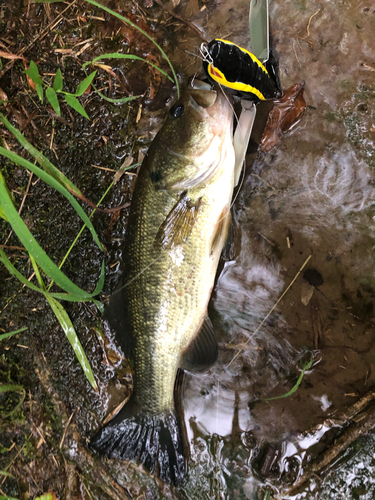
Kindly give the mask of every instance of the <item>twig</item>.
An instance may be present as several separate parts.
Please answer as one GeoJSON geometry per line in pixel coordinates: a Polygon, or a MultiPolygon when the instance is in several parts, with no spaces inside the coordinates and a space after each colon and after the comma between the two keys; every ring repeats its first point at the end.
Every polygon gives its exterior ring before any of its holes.
{"type": "Polygon", "coordinates": [[[273,247],[275,247],[275,244],[270,241],[267,237],[262,234],[263,233],[258,232],[259,235],[268,243],[273,247]]]}
{"type": "MultiPolygon", "coordinates": [[[[286,294],[292,286],[302,271],[309,261],[313,255],[309,255],[291,282],[271,309],[265,317],[257,328],[244,344],[246,346],[255,335],[260,329],[286,294]]],[[[229,363],[228,366],[229,367],[239,355],[243,350],[241,347],[229,363]]]]}
{"type": "Polygon", "coordinates": [[[308,464],[303,475],[286,493],[288,495],[294,495],[301,486],[313,477],[314,477],[326,467],[333,462],[333,460],[363,434],[371,430],[375,425],[375,407],[372,407],[366,415],[358,422],[352,423],[346,430],[323,455],[308,464]]]}
{"type": "Polygon", "coordinates": [[[319,8],[309,19],[306,31],[307,31],[307,35],[304,37],[298,37],[302,40],[306,40],[305,39],[310,36],[310,26],[312,18],[318,14],[320,12],[321,8],[319,8]]]}
{"type": "Polygon", "coordinates": [[[1,248],[12,250],[19,250],[24,251],[27,249],[23,247],[13,246],[9,246],[1,244],[0,247],[1,248]]]}
{"type": "Polygon", "coordinates": [[[365,63],[364,62],[362,66],[367,69],[371,71],[375,71],[375,68],[370,66],[365,63]]]}
{"type": "MultiPolygon", "coordinates": [[[[42,38],[57,24],[61,21],[64,13],[77,2],[77,0],[73,0],[50,24],[46,27],[44,31],[39,32],[28,45],[24,47],[19,51],[19,55],[24,54],[28,49],[32,47],[35,42],[40,38],[42,38]]],[[[8,64],[5,65],[3,69],[0,73],[0,79],[13,65],[15,60],[11,60],[8,64]]]]}
{"type": "Polygon", "coordinates": [[[74,410],[73,412],[70,416],[68,420],[67,424],[64,430],[62,438],[60,443],[59,448],[61,450],[63,445],[67,430],[69,426],[73,416],[75,412],[74,410]]]}

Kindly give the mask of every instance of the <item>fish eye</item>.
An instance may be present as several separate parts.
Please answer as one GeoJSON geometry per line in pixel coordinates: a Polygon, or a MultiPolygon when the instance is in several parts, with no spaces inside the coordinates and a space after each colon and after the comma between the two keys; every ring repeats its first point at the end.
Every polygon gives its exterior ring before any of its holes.
{"type": "Polygon", "coordinates": [[[184,106],[182,104],[176,103],[170,110],[170,116],[174,118],[178,118],[179,117],[183,114],[184,110],[184,106]]]}

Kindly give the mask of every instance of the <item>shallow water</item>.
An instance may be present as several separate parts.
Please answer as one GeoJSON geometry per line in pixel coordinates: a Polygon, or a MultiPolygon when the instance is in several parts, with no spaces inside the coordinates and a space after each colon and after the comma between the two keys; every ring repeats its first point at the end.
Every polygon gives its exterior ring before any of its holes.
{"type": "MultiPolygon", "coordinates": [[[[307,108],[302,118],[268,154],[249,152],[242,183],[233,206],[233,229],[230,243],[225,250],[209,310],[220,344],[219,361],[205,374],[185,374],[183,392],[185,423],[190,445],[189,478],[179,490],[161,484],[133,464],[114,461],[105,464],[117,482],[128,489],[134,497],[157,498],[241,499],[292,498],[373,498],[373,436],[361,437],[324,476],[322,482],[315,478],[298,493],[289,496],[282,494],[303,472],[307,463],[324,451],[342,430],[338,423],[328,430],[327,418],[337,416],[370,390],[375,381],[372,367],[375,353],[373,248],[374,244],[374,156],[375,48],[373,42],[375,11],[372,1],[315,2],[271,0],[270,10],[272,39],[279,56],[282,87],[304,81],[307,108]],[[288,398],[268,401],[264,399],[290,392],[312,354],[315,360],[296,392],[288,398]],[[273,311],[269,313],[295,277],[295,282],[273,311]]],[[[40,344],[62,399],[74,418],[81,436],[89,438],[109,411],[127,394],[127,368],[104,366],[102,346],[98,339],[100,320],[80,305],[68,307],[102,389],[99,396],[92,393],[62,334],[42,300],[31,299],[18,307],[34,309],[30,331],[23,339],[31,354],[15,352],[16,360],[24,357],[31,366],[45,366],[40,354],[40,344]]],[[[110,114],[94,101],[89,108],[95,123],[86,127],[80,123],[73,138],[81,144],[80,152],[66,146],[66,130],[56,141],[62,170],[97,199],[112,178],[107,173],[92,171],[89,163],[118,167],[137,139],[137,148],[145,150],[160,123],[170,86],[165,88],[154,102],[145,103],[141,120],[134,126],[138,105],[131,108],[113,107],[110,114]],[[110,138],[106,146],[102,136],[110,138]]],[[[207,39],[219,36],[248,47],[248,1],[193,1],[181,2],[175,12],[203,29],[207,39]]],[[[127,216],[108,223],[107,215],[96,215],[95,225],[108,246],[106,294],[112,293],[120,261],[127,261],[121,251],[127,216]]],[[[185,29],[182,37],[170,27],[170,38],[164,39],[185,79],[201,66],[197,56],[201,40],[185,29]]],[[[82,287],[95,283],[102,256],[85,242],[84,250],[77,249],[69,261],[71,274],[82,287]]],[[[121,182],[109,202],[115,207],[127,201],[134,182],[130,176],[121,182]]],[[[59,236],[60,213],[51,228],[49,248],[63,252],[64,239],[59,236]]],[[[266,112],[260,106],[251,151],[260,140],[266,112]]],[[[39,222],[39,207],[32,206],[30,212],[37,237],[46,229],[39,222]]],[[[86,472],[74,442],[66,454],[86,472]]],[[[72,239],[81,222],[71,222],[67,234],[72,239]]],[[[44,394],[33,378],[33,394],[43,400],[44,394]]],[[[45,193],[38,183],[33,192],[34,196],[45,193]]],[[[5,313],[10,320],[15,311],[11,305],[5,313]]]]}
{"type": "MultiPolygon", "coordinates": [[[[207,375],[186,375],[184,390],[185,420],[191,445],[190,480],[185,490],[191,494],[197,483],[207,498],[264,498],[266,485],[277,495],[283,481],[288,484],[302,473],[306,460],[318,453],[309,449],[324,436],[324,428],[310,439],[303,433],[353,403],[374,384],[372,361],[375,355],[373,250],[374,236],[373,188],[375,73],[367,68],[375,60],[375,51],[370,34],[375,25],[375,11],[371,2],[347,2],[318,4],[314,2],[273,2],[270,9],[272,40],[280,59],[280,75],[283,88],[303,80],[308,108],[300,121],[270,153],[249,154],[242,186],[233,207],[234,240],[218,280],[210,306],[210,312],[221,341],[220,360],[207,375]],[[314,355],[314,367],[307,371],[297,392],[288,398],[271,401],[263,399],[286,393],[292,388],[301,372],[298,362],[302,358],[306,365],[305,348],[314,355]],[[259,326],[308,258],[308,263],[263,325],[259,326]]],[[[235,8],[228,2],[218,2],[215,9],[208,7],[205,29],[208,38],[222,36],[247,47],[247,32],[237,19],[247,19],[247,2],[237,2],[235,8]]],[[[337,493],[336,498],[347,498],[352,485],[339,479],[348,465],[330,474],[321,486],[315,482],[296,498],[319,498],[337,493]]],[[[254,138],[259,137],[261,124],[255,123],[254,138]]],[[[194,19],[195,3],[191,3],[190,17],[194,19]]]]}

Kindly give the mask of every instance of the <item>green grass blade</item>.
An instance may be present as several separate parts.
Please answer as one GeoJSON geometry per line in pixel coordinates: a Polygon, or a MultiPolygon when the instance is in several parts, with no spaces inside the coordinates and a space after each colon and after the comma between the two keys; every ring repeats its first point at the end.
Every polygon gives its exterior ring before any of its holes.
{"type": "Polygon", "coordinates": [[[88,360],[81,344],[78,338],[73,325],[67,313],[61,304],[55,299],[49,295],[45,295],[48,301],[57,318],[67,337],[83,370],[88,380],[95,391],[98,391],[98,387],[95,380],[90,364],[88,360]]]}
{"type": "Polygon", "coordinates": [[[9,195],[5,186],[5,181],[0,173],[0,195],[1,205],[13,229],[24,246],[35,259],[38,264],[43,270],[56,284],[69,293],[79,296],[83,299],[91,298],[93,295],[84,291],[72,282],[58,267],[48,256],[36,241],[17,212],[9,195]]]}
{"type": "Polygon", "coordinates": [[[72,107],[73,109],[86,118],[89,119],[89,117],[83,107],[80,103],[77,98],[70,94],[66,94],[65,97],[65,99],[68,105],[72,107]]]}
{"type": "Polygon", "coordinates": [[[313,356],[310,361],[304,366],[300,375],[296,383],[290,391],[282,395],[274,397],[269,398],[265,398],[264,401],[268,401],[280,399],[288,397],[297,391],[298,388],[302,381],[303,377],[305,373],[312,365],[313,361],[313,356]]]}
{"type": "Polygon", "coordinates": [[[83,370],[87,378],[95,391],[99,391],[91,368],[91,367],[84,351],[76,333],[73,325],[66,311],[62,305],[48,293],[46,291],[45,285],[40,274],[37,263],[34,258],[30,255],[31,261],[38,281],[41,288],[45,293],[45,296],[51,307],[70,343],[83,370]]]}
{"type": "Polygon", "coordinates": [[[59,68],[56,73],[53,84],[53,88],[56,92],[60,92],[62,90],[63,86],[63,81],[62,74],[60,68],[59,68]]]}
{"type": "Polygon", "coordinates": [[[153,67],[166,77],[172,82],[174,81],[168,74],[156,65],[152,63],[146,59],[143,58],[135,55],[118,53],[107,53],[97,57],[94,60],[84,63],[83,68],[84,69],[87,65],[96,63],[97,62],[102,60],[103,59],[129,59],[140,60],[148,64],[153,67]]]}
{"type": "Polygon", "coordinates": [[[6,222],[7,220],[7,219],[3,210],[0,208],[0,217],[4,219],[6,222]]]}
{"type": "MultiPolygon", "coordinates": [[[[73,295],[68,293],[52,293],[43,290],[26,279],[12,264],[7,257],[4,251],[0,247],[0,262],[2,262],[9,272],[14,276],[27,287],[39,293],[48,294],[52,297],[59,300],[63,300],[71,302],[75,302],[92,301],[97,307],[103,315],[104,309],[103,304],[99,301],[92,298],[82,299],[82,297],[73,295]]],[[[101,274],[96,290],[104,283],[105,272],[104,265],[104,260],[102,264],[101,274]]],[[[0,335],[0,340],[2,340],[3,335],[0,335]]],[[[6,338],[5,335],[9,335],[4,333],[4,338],[6,338]]]]}
{"type": "Polygon", "coordinates": [[[137,30],[150,40],[159,50],[171,69],[176,86],[178,98],[180,97],[180,91],[177,76],[171,62],[162,48],[154,39],[143,30],[136,25],[127,18],[99,3],[94,0],[86,0],[87,2],[100,8],[116,17],[124,22],[128,24],[132,27],[137,30]]]}
{"type": "Polygon", "coordinates": [[[89,301],[94,303],[102,315],[104,311],[104,305],[99,301],[95,299],[91,298],[92,299],[82,300],[81,298],[75,297],[69,294],[63,293],[55,293],[45,292],[45,294],[47,294],[56,299],[64,301],[73,302],[85,302],[89,301]]]}
{"type": "Polygon", "coordinates": [[[0,343],[3,339],[4,340],[11,337],[12,336],[17,334],[28,329],[28,327],[23,327],[23,328],[13,331],[2,334],[0,334],[0,343]]]}
{"type": "Polygon", "coordinates": [[[19,130],[10,124],[10,123],[2,113],[0,113],[0,120],[6,127],[14,136],[18,141],[39,164],[42,168],[63,185],[74,195],[80,198],[84,197],[83,196],[82,192],[61,172],[41,153],[33,146],[29,143],[19,130]]]}
{"type": "Polygon", "coordinates": [[[75,96],[82,96],[84,92],[85,92],[92,82],[97,72],[97,70],[95,70],[82,81],[78,86],[76,91],[75,96]]]}
{"type": "Polygon", "coordinates": [[[38,84],[37,83],[36,88],[37,94],[42,104],[43,104],[44,93],[42,85],[38,84]]]}
{"type": "Polygon", "coordinates": [[[100,249],[102,250],[103,248],[98,236],[89,218],[76,200],[68,190],[55,177],[36,166],[27,160],[19,156],[15,153],[0,146],[0,154],[6,157],[18,165],[26,168],[31,171],[49,185],[58,191],[66,197],[89,229],[95,241],[100,249]]]}
{"type": "Polygon", "coordinates": [[[15,392],[22,393],[21,399],[20,400],[14,408],[9,412],[3,415],[2,417],[5,418],[12,416],[19,409],[23,403],[26,395],[26,391],[25,390],[22,386],[14,385],[6,385],[0,384],[0,393],[11,392],[15,392]]]}
{"type": "Polygon", "coordinates": [[[20,500],[14,497],[0,495],[0,500],[20,500]]]}
{"type": "Polygon", "coordinates": [[[9,477],[13,478],[15,477],[11,474],[5,471],[1,470],[0,471],[0,475],[6,476],[9,477]]]}
{"type": "Polygon", "coordinates": [[[60,107],[57,95],[54,89],[50,87],[47,87],[46,90],[46,97],[49,102],[54,110],[58,116],[61,116],[60,107]]]}
{"type": "Polygon", "coordinates": [[[43,83],[43,82],[40,76],[39,71],[37,66],[33,60],[30,61],[29,69],[25,70],[25,72],[34,83],[41,86],[43,83]]]}
{"type": "Polygon", "coordinates": [[[115,99],[107,97],[102,93],[92,84],[93,87],[96,93],[103,99],[109,102],[117,104],[121,103],[125,103],[138,98],[143,96],[140,95],[134,96],[127,96],[129,97],[115,99]]]}
{"type": "Polygon", "coordinates": [[[39,287],[28,281],[11,263],[7,257],[4,251],[0,248],[0,262],[2,262],[9,272],[14,276],[21,282],[26,286],[33,290],[38,292],[42,292],[39,287]]]}

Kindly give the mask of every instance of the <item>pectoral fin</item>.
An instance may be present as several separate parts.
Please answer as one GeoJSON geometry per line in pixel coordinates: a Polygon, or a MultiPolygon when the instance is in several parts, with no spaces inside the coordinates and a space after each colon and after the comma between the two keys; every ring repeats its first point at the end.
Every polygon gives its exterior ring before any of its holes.
{"type": "Polygon", "coordinates": [[[216,361],[218,354],[218,346],[215,337],[211,321],[207,315],[199,332],[182,355],[180,362],[180,368],[181,368],[191,371],[202,371],[210,367],[216,361]]]}
{"type": "Polygon", "coordinates": [[[200,199],[195,203],[192,202],[185,192],[176,204],[172,209],[160,227],[154,241],[154,246],[165,249],[169,249],[182,243],[187,239],[191,232],[197,216],[200,204],[200,199]]]}

